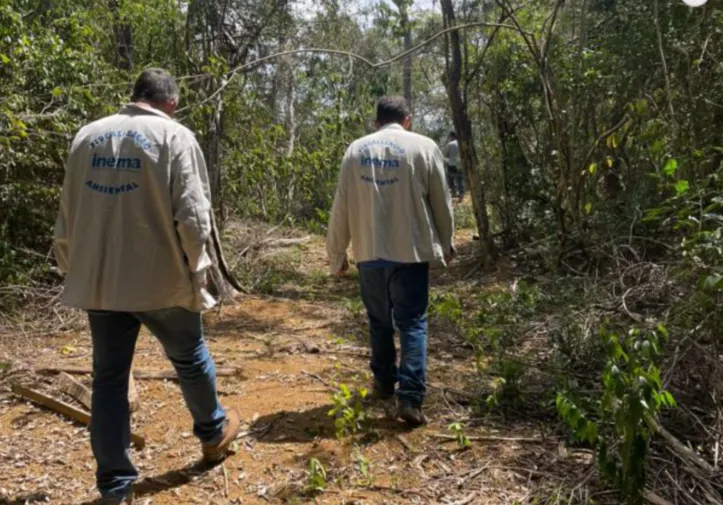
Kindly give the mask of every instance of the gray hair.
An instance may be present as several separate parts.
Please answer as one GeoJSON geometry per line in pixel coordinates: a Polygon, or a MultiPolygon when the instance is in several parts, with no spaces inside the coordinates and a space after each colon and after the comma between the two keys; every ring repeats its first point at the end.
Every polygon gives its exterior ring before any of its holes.
{"type": "Polygon", "coordinates": [[[410,109],[406,99],[400,96],[384,96],[379,101],[377,105],[377,121],[382,125],[393,123],[402,123],[410,114],[410,109]]]}
{"type": "Polygon", "coordinates": [[[157,68],[148,68],[141,73],[134,86],[132,98],[133,101],[142,101],[150,103],[162,103],[178,99],[180,94],[180,89],[173,76],[163,69],[157,68]]]}

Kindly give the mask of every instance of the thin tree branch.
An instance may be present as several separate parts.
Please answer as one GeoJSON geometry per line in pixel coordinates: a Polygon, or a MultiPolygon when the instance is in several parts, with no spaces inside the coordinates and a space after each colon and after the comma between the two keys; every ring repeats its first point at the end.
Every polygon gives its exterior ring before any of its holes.
{"type": "MultiPolygon", "coordinates": [[[[475,27],[497,27],[510,29],[526,35],[531,35],[520,27],[505,24],[484,22],[475,22],[462,25],[452,26],[438,32],[431,37],[411,48],[387,60],[379,62],[374,62],[358,54],[349,51],[320,48],[305,48],[275,53],[236,67],[226,74],[227,78],[223,80],[222,85],[213,93],[202,101],[193,106],[199,106],[211,101],[227,87],[238,73],[247,71],[263,63],[285,56],[301,54],[320,54],[339,55],[356,59],[373,69],[382,68],[415,53],[451,31],[475,27]]],[[[193,107],[189,105],[177,111],[179,114],[193,107]]]]}
{"type": "Polygon", "coordinates": [[[672,91],[668,68],[665,55],[659,17],[659,7],[658,0],[654,0],[653,6],[654,8],[654,26],[655,24],[659,52],[660,56],[665,80],[668,103],[671,119],[675,122],[675,113],[672,98],[672,91]]]}

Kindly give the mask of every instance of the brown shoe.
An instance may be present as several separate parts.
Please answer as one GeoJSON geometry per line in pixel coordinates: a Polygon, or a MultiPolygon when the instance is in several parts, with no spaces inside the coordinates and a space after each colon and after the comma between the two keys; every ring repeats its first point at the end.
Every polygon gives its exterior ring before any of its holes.
{"type": "Polygon", "coordinates": [[[419,427],[423,425],[427,422],[426,418],[422,412],[421,407],[414,407],[410,405],[406,405],[402,404],[404,405],[400,405],[397,415],[406,422],[409,426],[414,427],[419,427]]]}
{"type": "Polygon", "coordinates": [[[215,464],[225,459],[229,448],[239,434],[241,424],[240,419],[240,415],[236,409],[231,409],[226,412],[227,418],[225,423],[221,440],[215,444],[202,446],[203,459],[208,463],[215,464]]]}

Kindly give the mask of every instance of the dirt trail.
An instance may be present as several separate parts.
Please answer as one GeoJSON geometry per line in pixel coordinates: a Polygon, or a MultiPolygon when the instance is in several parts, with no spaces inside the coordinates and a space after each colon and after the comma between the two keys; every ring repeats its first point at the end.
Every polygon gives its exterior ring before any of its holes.
{"type": "MultiPolygon", "coordinates": [[[[481,503],[512,503],[530,496],[553,465],[561,465],[554,441],[476,440],[469,450],[459,451],[455,442],[434,437],[447,432],[448,423],[470,415],[468,410],[437,389],[431,389],[426,407],[430,425],[411,432],[387,414],[392,407],[371,409],[372,420],[364,435],[337,440],[329,412],[333,390],[339,382],[360,388],[369,384],[366,350],[363,344],[365,325],[353,280],[337,281],[316,275],[316,286],[306,287],[290,284],[283,297],[245,297],[237,303],[206,315],[208,342],[218,366],[240,368],[242,376],[218,378],[222,403],[239,408],[246,425],[237,452],[222,466],[206,470],[198,468],[199,451],[177,384],[171,381],[138,380],[140,406],[133,416],[134,429],[147,438],[147,448],[132,454],[141,472],[136,503],[173,504],[198,503],[319,503],[324,504],[481,503]],[[327,490],[313,498],[303,494],[308,460],[316,457],[327,469],[327,490]],[[297,296],[301,290],[314,291],[304,299],[297,296]]],[[[8,380],[0,383],[0,505],[40,502],[76,504],[94,499],[93,463],[86,428],[20,400],[7,391],[8,380]]],[[[13,362],[38,368],[47,365],[90,366],[91,352],[88,332],[43,338],[4,340],[3,353],[13,362]]],[[[473,371],[469,353],[445,340],[447,336],[433,325],[430,336],[430,381],[452,387],[473,371]]],[[[144,331],[139,342],[134,366],[136,370],[169,368],[158,343],[144,331]]],[[[323,251],[318,240],[299,249],[297,269],[310,275],[322,267],[323,251]]],[[[537,436],[530,426],[500,428],[492,422],[465,432],[471,436],[484,432],[502,437],[537,436]]],[[[52,377],[34,377],[42,383],[52,381],[52,377]]],[[[564,465],[576,465],[569,457],[564,465]]],[[[445,284],[438,274],[436,283],[445,284]]]]}

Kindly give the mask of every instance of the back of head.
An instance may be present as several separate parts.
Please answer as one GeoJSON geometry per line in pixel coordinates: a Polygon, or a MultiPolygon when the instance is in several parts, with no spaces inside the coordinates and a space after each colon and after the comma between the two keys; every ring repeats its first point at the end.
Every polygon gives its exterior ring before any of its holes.
{"type": "Polygon", "coordinates": [[[377,106],[377,121],[380,126],[392,123],[396,123],[403,124],[410,115],[410,110],[405,98],[400,96],[385,96],[380,99],[377,106]]]}
{"type": "Polygon", "coordinates": [[[180,94],[180,89],[172,75],[160,68],[148,68],[142,72],[137,79],[133,90],[132,101],[137,102],[143,102],[155,105],[160,105],[172,102],[177,102],[180,94]]]}

